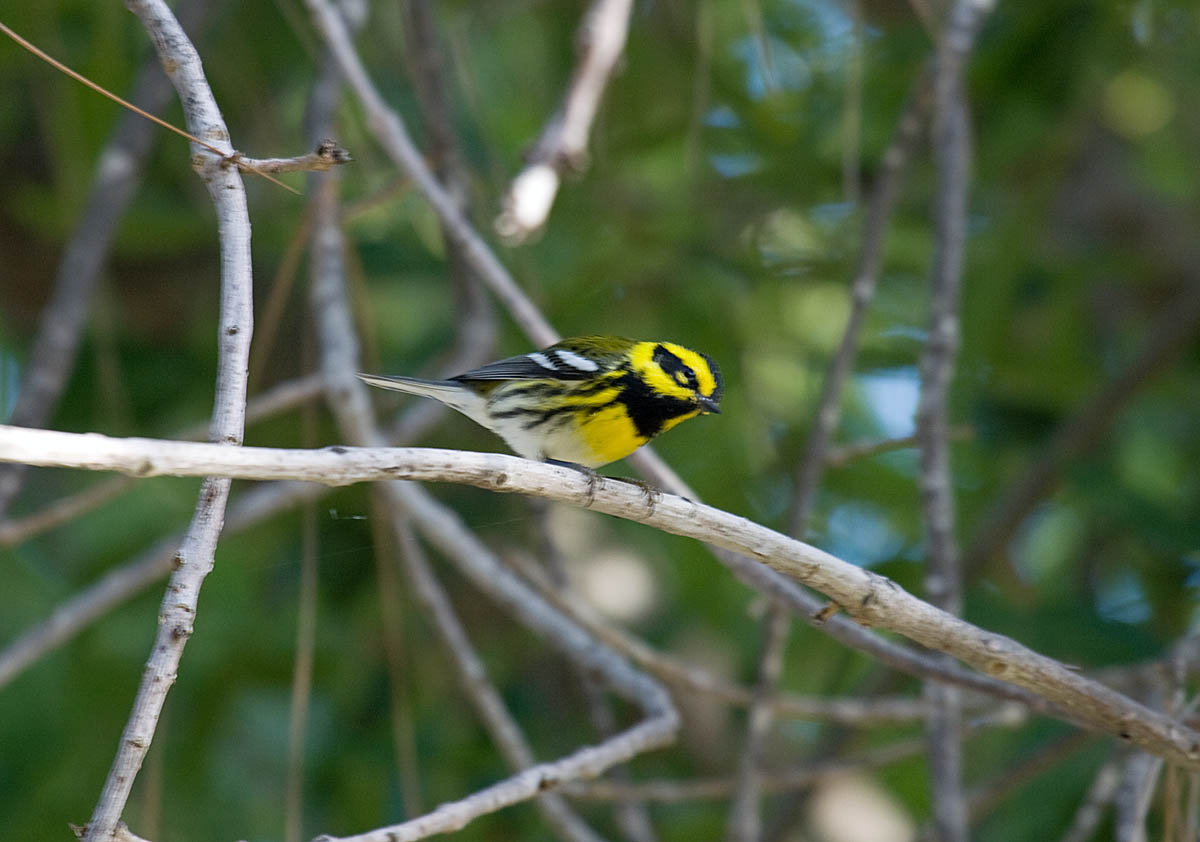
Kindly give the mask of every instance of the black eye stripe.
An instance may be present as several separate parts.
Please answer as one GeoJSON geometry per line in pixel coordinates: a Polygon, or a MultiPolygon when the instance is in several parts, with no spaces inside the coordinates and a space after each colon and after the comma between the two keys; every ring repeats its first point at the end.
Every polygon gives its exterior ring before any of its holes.
{"type": "Polygon", "coordinates": [[[653,360],[670,378],[678,380],[681,376],[687,380],[694,380],[695,374],[681,359],[661,344],[655,347],[653,360]]]}
{"type": "Polygon", "coordinates": [[[660,343],[655,349],[652,360],[671,378],[679,384],[695,391],[699,388],[696,372],[676,355],[660,343]]]}

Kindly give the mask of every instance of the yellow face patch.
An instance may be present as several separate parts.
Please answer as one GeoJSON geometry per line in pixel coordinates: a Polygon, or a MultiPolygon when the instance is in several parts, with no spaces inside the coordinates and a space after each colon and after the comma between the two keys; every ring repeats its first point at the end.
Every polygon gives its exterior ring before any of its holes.
{"type": "Polygon", "coordinates": [[[656,392],[684,400],[694,400],[697,394],[707,397],[712,397],[717,388],[717,381],[706,358],[697,352],[671,342],[640,342],[635,345],[631,352],[631,364],[635,372],[647,382],[656,392]],[[656,353],[659,348],[665,349],[694,374],[695,388],[689,383],[688,372],[680,368],[675,368],[669,373],[656,360],[656,353]]]}

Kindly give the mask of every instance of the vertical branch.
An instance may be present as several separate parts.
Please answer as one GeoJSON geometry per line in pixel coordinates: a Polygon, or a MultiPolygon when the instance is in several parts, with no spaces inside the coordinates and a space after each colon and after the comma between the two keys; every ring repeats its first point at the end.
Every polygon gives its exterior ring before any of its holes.
{"type": "MultiPolygon", "coordinates": [[[[901,176],[909,160],[929,104],[929,74],[920,75],[913,94],[899,119],[891,141],[884,153],[881,172],[871,196],[858,264],[851,286],[851,313],[838,348],[825,376],[816,414],[796,476],[796,494],[790,518],[790,531],[801,538],[806,530],[825,465],[825,454],[840,418],[842,397],[860,342],[867,312],[872,301],[882,263],[883,242],[898,193],[901,176]]],[[[749,725],[738,773],[738,785],[730,815],[727,837],[732,842],[751,842],[759,837],[758,803],[761,780],[757,764],[773,718],[772,702],[781,669],[788,632],[790,607],[781,601],[772,602],[765,623],[765,645],[760,657],[758,685],[748,716],[749,725]]]]}
{"type": "MultiPolygon", "coordinates": [[[[288,734],[288,751],[284,806],[285,822],[284,842],[300,842],[302,836],[304,765],[304,750],[312,683],[318,598],[318,583],[317,568],[318,540],[315,502],[310,501],[303,508],[300,585],[297,602],[298,612],[288,734]]],[[[307,411],[304,416],[312,417],[307,411]]],[[[304,425],[311,427],[311,421],[304,425]]]]}
{"type": "Polygon", "coordinates": [[[931,75],[924,71],[914,83],[912,92],[882,158],[880,171],[869,200],[859,256],[851,284],[851,310],[839,346],[824,377],[814,422],[807,436],[804,456],[799,463],[794,481],[796,490],[789,521],[789,533],[803,538],[825,466],[824,456],[840,418],[842,395],[859,348],[868,310],[873,299],[882,265],[884,241],[899,192],[901,178],[910,160],[931,103],[931,75]]]}
{"type": "MultiPolygon", "coordinates": [[[[955,505],[950,460],[948,401],[959,343],[958,313],[966,232],[967,195],[971,144],[963,79],[966,60],[983,14],[990,6],[990,0],[959,0],[952,8],[941,36],[934,62],[933,152],[936,174],[931,316],[928,342],[921,363],[921,394],[916,418],[919,447],[919,480],[927,546],[926,592],[931,603],[953,614],[962,613],[960,558],[955,532],[955,505]]],[[[936,682],[926,682],[925,695],[932,707],[926,723],[935,833],[940,842],[966,842],[968,817],[962,783],[961,697],[958,688],[936,682]]]]}
{"type": "Polygon", "coordinates": [[[738,774],[737,787],[730,812],[726,836],[728,842],[756,842],[761,836],[759,801],[762,784],[762,756],[775,718],[774,705],[791,623],[790,612],[781,603],[772,603],[765,625],[766,636],[759,665],[759,671],[754,700],[749,709],[746,741],[743,747],[738,774]]]}
{"type": "MultiPolygon", "coordinates": [[[[231,480],[211,477],[204,479],[192,521],[178,552],[160,611],[156,638],[113,764],[87,829],[85,842],[107,842],[113,837],[135,779],[151,743],[166,696],[175,679],[184,648],[193,631],[200,588],[213,563],[215,548],[223,523],[231,480]]],[[[246,397],[246,380],[252,324],[252,283],[249,216],[240,172],[200,146],[192,145],[193,164],[207,187],[217,213],[221,275],[217,371],[214,407],[208,435],[213,442],[236,445],[242,442],[246,397]]],[[[182,102],[189,130],[232,154],[228,131],[203,73],[199,55],[163,0],[127,0],[127,5],[141,19],[182,102]]]]}
{"type": "MultiPolygon", "coordinates": [[[[55,277],[53,293],[42,314],[21,386],[8,423],[18,426],[39,427],[45,424],[56,406],[72,369],[98,278],[107,257],[119,223],[140,181],[143,166],[157,133],[155,125],[138,114],[123,110],[96,164],[96,173],[84,209],[66,246],[55,277]]],[[[155,115],[165,108],[172,89],[156,57],[148,57],[134,80],[131,102],[155,115]]],[[[27,466],[16,464],[0,465],[0,519],[19,490],[27,466]]],[[[183,0],[177,13],[187,28],[198,27],[208,11],[209,0],[183,0]]]]}

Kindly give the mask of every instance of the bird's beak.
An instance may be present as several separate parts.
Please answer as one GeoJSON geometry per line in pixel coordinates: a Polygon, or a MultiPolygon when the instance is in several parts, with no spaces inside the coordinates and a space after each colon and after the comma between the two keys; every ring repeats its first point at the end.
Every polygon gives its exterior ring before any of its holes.
{"type": "Polygon", "coordinates": [[[697,397],[697,402],[703,413],[720,414],[720,411],[717,402],[710,397],[701,395],[697,397]]]}

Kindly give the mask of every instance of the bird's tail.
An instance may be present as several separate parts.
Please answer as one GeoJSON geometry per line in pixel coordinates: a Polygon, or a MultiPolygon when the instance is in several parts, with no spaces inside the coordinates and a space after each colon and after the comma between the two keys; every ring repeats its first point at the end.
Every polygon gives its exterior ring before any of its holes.
{"type": "Polygon", "coordinates": [[[463,385],[457,381],[447,380],[429,380],[417,378],[400,376],[388,376],[359,373],[358,377],[368,384],[375,387],[433,398],[445,402],[447,398],[464,391],[463,385]]]}
{"type": "Polygon", "coordinates": [[[488,426],[485,398],[459,381],[451,380],[431,380],[400,376],[388,376],[358,373],[358,377],[369,385],[384,389],[432,398],[466,415],[484,426],[488,426]]]}

